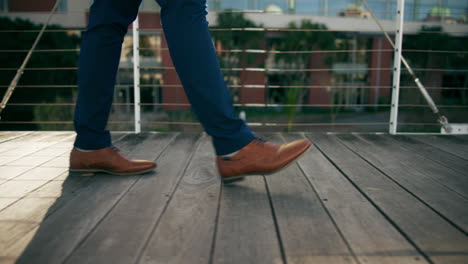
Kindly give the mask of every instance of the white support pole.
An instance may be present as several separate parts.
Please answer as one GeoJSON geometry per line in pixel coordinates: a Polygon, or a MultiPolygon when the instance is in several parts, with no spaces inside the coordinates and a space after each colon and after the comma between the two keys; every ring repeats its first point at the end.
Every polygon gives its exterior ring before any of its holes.
{"type": "Polygon", "coordinates": [[[134,84],[134,115],[135,129],[135,133],[141,133],[141,116],[140,93],[140,66],[139,43],[139,21],[138,16],[133,23],[133,29],[132,27],[133,37],[133,62],[134,84]]]}
{"type": "Polygon", "coordinates": [[[398,107],[399,103],[400,80],[401,68],[401,61],[402,49],[403,35],[404,13],[404,4],[405,0],[398,0],[397,3],[396,29],[395,36],[394,64],[393,69],[392,99],[391,104],[390,122],[389,131],[390,134],[396,134],[397,132],[398,107]]]}

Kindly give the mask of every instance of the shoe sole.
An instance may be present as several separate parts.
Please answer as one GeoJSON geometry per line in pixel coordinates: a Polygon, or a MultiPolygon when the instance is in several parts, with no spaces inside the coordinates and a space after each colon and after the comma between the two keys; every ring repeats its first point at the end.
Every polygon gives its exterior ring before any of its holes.
{"type": "Polygon", "coordinates": [[[283,166],[271,171],[261,172],[252,173],[244,174],[228,177],[223,178],[223,183],[225,184],[229,184],[239,182],[245,180],[245,177],[252,176],[264,175],[265,176],[277,173],[287,168],[293,164],[307,153],[310,151],[312,144],[310,144],[305,150],[296,157],[284,165],[283,166]]]}
{"type": "Polygon", "coordinates": [[[146,173],[153,171],[156,167],[151,168],[139,171],[131,172],[114,172],[105,170],[87,169],[69,169],[69,175],[76,176],[92,176],[97,173],[103,173],[120,176],[129,176],[138,175],[146,173]]]}

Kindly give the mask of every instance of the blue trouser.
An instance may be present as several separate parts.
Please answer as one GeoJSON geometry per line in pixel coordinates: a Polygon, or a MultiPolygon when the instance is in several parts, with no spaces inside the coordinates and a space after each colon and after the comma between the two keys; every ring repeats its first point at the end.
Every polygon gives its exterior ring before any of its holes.
{"type": "MultiPolygon", "coordinates": [[[[207,133],[212,137],[213,144],[217,155],[224,155],[238,150],[249,143],[255,137],[243,120],[236,117],[232,103],[232,99],[223,78],[208,27],[206,19],[206,0],[157,0],[161,7],[161,20],[173,62],[186,93],[194,111],[207,133]]],[[[74,146],[81,149],[93,150],[107,147],[112,145],[110,133],[106,128],[113,98],[113,94],[123,39],[129,26],[136,18],[141,0],[95,0],[90,10],[89,24],[82,40],[78,74],[78,97],[75,112],[74,123],[77,134],[74,146]]]]}

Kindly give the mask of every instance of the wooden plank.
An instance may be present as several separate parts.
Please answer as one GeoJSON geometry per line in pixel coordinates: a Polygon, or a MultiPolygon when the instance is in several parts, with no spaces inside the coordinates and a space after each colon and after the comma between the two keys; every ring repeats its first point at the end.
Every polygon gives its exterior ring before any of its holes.
{"type": "Polygon", "coordinates": [[[44,167],[61,168],[68,168],[69,166],[69,156],[67,157],[59,156],[54,158],[53,158],[46,162],[40,165],[40,167],[44,167]]]}
{"type": "Polygon", "coordinates": [[[195,151],[195,155],[189,164],[173,196],[160,220],[151,235],[147,244],[142,253],[140,263],[162,263],[166,264],[175,263],[208,263],[212,246],[213,235],[215,228],[220,188],[220,180],[214,164],[214,153],[209,136],[203,136],[199,146],[195,151]]]}
{"type": "MultiPolygon", "coordinates": [[[[18,263],[29,263],[33,262],[42,263],[62,263],[65,259],[88,233],[95,227],[108,212],[113,207],[135,182],[140,176],[119,177],[110,175],[98,174],[88,186],[66,204],[57,210],[43,221],[33,237],[28,246],[18,260],[18,263]]],[[[174,135],[165,133],[157,134],[130,135],[124,138],[119,144],[125,152],[132,150],[128,156],[133,158],[141,156],[139,149],[147,149],[150,145],[154,150],[153,155],[157,156],[165,147],[170,142],[174,135]]],[[[15,244],[10,247],[15,248],[15,244]]],[[[25,243],[21,240],[19,243],[25,243]]]]}
{"type": "Polygon", "coordinates": [[[0,255],[4,255],[10,245],[14,243],[24,235],[37,226],[49,207],[55,200],[54,198],[42,199],[33,198],[33,199],[24,198],[19,200],[0,211],[0,255]]]}
{"type": "Polygon", "coordinates": [[[0,211],[7,207],[8,206],[16,201],[16,199],[14,198],[0,198],[0,211]]]}
{"type": "MultiPolygon", "coordinates": [[[[21,223],[26,226],[23,230],[29,230],[31,231],[25,233],[20,229],[16,229],[21,232],[17,237],[14,244],[9,246],[7,249],[0,254],[0,262],[1,264],[5,263],[12,264],[16,263],[18,258],[23,252],[39,229],[38,225],[34,223],[21,223]],[[32,227],[31,229],[28,227],[32,227]]],[[[17,221],[14,222],[18,223],[17,221]]]]}
{"type": "MultiPolygon", "coordinates": [[[[351,135],[342,135],[338,137],[341,141],[355,152],[362,156],[366,160],[372,163],[376,166],[384,173],[410,192],[436,210],[465,232],[468,231],[468,200],[458,194],[435,179],[437,177],[442,178],[441,175],[434,176],[429,167],[423,168],[427,165],[432,166],[432,164],[425,161],[421,161],[416,158],[417,154],[398,148],[393,149],[392,141],[384,143],[385,138],[378,136],[363,136],[367,141],[351,135]]],[[[449,173],[445,179],[446,183],[451,181],[449,173]]],[[[463,181],[452,181],[458,183],[463,186],[463,181]]],[[[461,178],[468,180],[465,176],[461,178]]],[[[464,185],[468,188],[468,184],[464,185]]]]}
{"type": "Polygon", "coordinates": [[[0,131],[0,143],[8,140],[15,137],[16,136],[18,136],[13,133],[14,132],[4,131],[0,131]]]}
{"type": "Polygon", "coordinates": [[[436,137],[453,142],[457,144],[459,144],[464,145],[468,147],[468,137],[461,135],[435,135],[436,137]]]}
{"type": "Polygon", "coordinates": [[[22,137],[31,133],[32,132],[12,132],[0,131],[0,143],[2,143],[15,139],[22,137]]]}
{"type": "Polygon", "coordinates": [[[352,152],[338,141],[337,137],[315,134],[306,134],[327,158],[331,160],[334,164],[351,182],[369,200],[377,207],[386,218],[391,220],[392,224],[415,246],[427,256],[434,263],[466,263],[468,250],[468,239],[466,235],[461,232],[432,210],[375,168],[352,152]]]}
{"type": "MultiPolygon", "coordinates": [[[[0,186],[0,197],[5,198],[13,199],[15,201],[19,200],[30,193],[35,191],[48,183],[52,179],[60,175],[63,170],[55,170],[53,171],[47,171],[47,179],[44,178],[39,180],[14,180],[8,181],[0,186]]],[[[1,208],[0,211],[0,215],[4,213],[1,211],[5,208],[1,208]]]]}
{"type": "Polygon", "coordinates": [[[46,180],[40,181],[31,181],[25,180],[27,181],[10,181],[6,182],[1,185],[0,186],[0,197],[5,198],[20,198],[32,191],[47,183],[47,181],[46,180]]]}
{"type": "MultiPolygon", "coordinates": [[[[40,223],[46,214],[51,204],[55,202],[56,198],[47,198],[25,197],[0,212],[0,224],[4,221],[33,222],[40,223]]],[[[5,237],[3,233],[1,237],[5,237]]],[[[11,230],[14,228],[10,228],[10,232],[11,230]]]]}
{"type": "MultiPolygon", "coordinates": [[[[17,155],[0,155],[0,166],[2,166],[6,164],[16,160],[22,157],[23,156],[17,155]]],[[[4,175],[0,174],[0,178],[1,177],[4,175]]]]}
{"type": "Polygon", "coordinates": [[[420,141],[424,143],[438,148],[442,150],[457,156],[466,160],[468,160],[468,146],[467,148],[465,144],[462,144],[448,140],[447,139],[446,137],[451,137],[449,136],[417,136],[411,135],[410,138],[420,141]]]}
{"type": "MultiPolygon", "coordinates": [[[[313,146],[310,153],[298,161],[300,167],[310,181],[327,210],[348,242],[360,263],[371,263],[382,264],[387,263],[391,264],[396,263],[427,263],[421,255],[387,220],[321,153],[313,146]]],[[[290,133],[283,134],[287,141],[303,138],[303,134],[295,134],[290,133]]]]}
{"type": "MultiPolygon", "coordinates": [[[[0,234],[3,243],[0,245],[2,254],[9,255],[9,257],[1,256],[0,257],[6,261],[13,263],[32,239],[38,228],[38,224],[44,219],[66,203],[72,197],[78,193],[78,189],[85,186],[85,183],[91,178],[87,177],[60,177],[64,175],[68,176],[68,172],[54,178],[49,176],[52,180],[26,195],[26,199],[16,198],[1,198],[2,200],[9,199],[7,206],[11,206],[7,209],[0,212],[1,224],[7,224],[9,232],[0,234]],[[63,180],[57,181],[58,177],[63,180]],[[18,220],[18,215],[21,216],[18,220]]],[[[0,209],[6,208],[6,206],[0,209]]]]}
{"type": "MultiPolygon", "coordinates": [[[[2,221],[2,224],[7,222],[9,232],[19,235],[11,237],[7,234],[0,234],[0,236],[4,241],[8,241],[10,243],[4,243],[1,250],[2,254],[9,254],[16,257],[7,259],[16,259],[26,246],[30,240],[24,240],[24,238],[28,237],[32,238],[32,235],[28,234],[27,231],[35,229],[40,219],[32,217],[27,221],[12,220],[8,222],[2,221]],[[11,243],[14,242],[14,250],[15,254],[11,254],[12,250],[11,243]],[[18,246],[18,242],[22,242],[21,246],[18,246]]],[[[50,181],[30,193],[29,191],[33,189],[21,182],[19,188],[9,188],[17,191],[21,191],[21,194],[14,196],[23,196],[29,192],[28,197],[45,197],[45,191],[50,190],[48,185],[55,182],[54,181],[50,181]],[[28,188],[27,191],[23,191],[23,188],[28,188]]],[[[48,215],[64,201],[64,196],[62,195],[50,208],[47,213],[48,215]]],[[[15,210],[25,210],[19,205],[11,203],[12,205],[7,212],[14,212],[15,210]]],[[[41,210],[41,206],[27,206],[26,209],[30,209],[32,214],[38,210],[41,210]]],[[[68,184],[58,187],[66,193],[68,184]]],[[[13,200],[18,201],[22,197],[18,197],[13,200]]],[[[5,213],[1,212],[0,213],[5,217],[5,213]]],[[[31,183],[41,183],[35,181],[31,183]]],[[[70,183],[70,181],[66,181],[65,183],[70,183]]],[[[5,169],[9,167],[1,167],[5,169]]],[[[49,174],[49,178],[52,178],[49,174]]],[[[60,177],[60,176],[54,179],[54,180],[60,177]]]]}
{"type": "Polygon", "coordinates": [[[468,170],[468,161],[452,154],[448,153],[430,145],[422,143],[407,136],[400,135],[396,135],[389,138],[396,141],[402,146],[406,149],[410,150],[424,156],[425,157],[444,166],[448,167],[461,173],[465,175],[468,170]]]}
{"type": "Polygon", "coordinates": [[[85,185],[81,184],[90,178],[80,177],[71,177],[71,179],[65,181],[65,185],[63,181],[50,181],[25,196],[25,198],[0,198],[0,205],[5,199],[5,206],[0,206],[0,225],[5,225],[9,227],[6,232],[0,232],[0,239],[3,243],[0,243],[0,255],[9,254],[9,260],[15,261],[27,244],[26,242],[21,248],[17,246],[14,249],[15,254],[12,254],[12,244],[18,245],[18,241],[24,241],[25,235],[36,229],[40,222],[59,208],[74,195],[78,188],[85,185]]]}
{"type": "Polygon", "coordinates": [[[59,137],[55,136],[58,133],[37,133],[37,135],[31,135],[32,138],[28,137],[22,137],[23,141],[19,140],[8,142],[4,144],[0,144],[0,148],[4,146],[4,151],[0,155],[0,165],[4,165],[6,164],[15,166],[22,165],[39,165],[45,162],[70,150],[74,137],[72,133],[59,134],[59,137]],[[5,147],[5,144],[10,144],[10,147],[5,147]],[[50,143],[43,142],[50,139],[50,143]],[[68,144],[66,148],[61,144],[68,144]]]}
{"type": "Polygon", "coordinates": [[[13,149],[16,147],[25,145],[28,143],[32,143],[36,142],[41,139],[49,137],[49,134],[44,132],[34,132],[36,133],[31,133],[19,138],[13,139],[6,142],[3,142],[0,146],[0,154],[4,155],[3,154],[3,153],[13,149]]]}
{"type": "Polygon", "coordinates": [[[58,147],[54,146],[54,145],[43,149],[38,151],[31,154],[31,156],[50,156],[54,157],[58,156],[63,155],[69,156],[69,154],[72,148],[72,144],[71,141],[68,145],[70,146],[58,147]]]}
{"type": "MultiPolygon", "coordinates": [[[[374,145],[386,153],[387,158],[391,158],[400,163],[433,179],[468,199],[468,177],[464,174],[446,167],[434,162],[431,160],[416,152],[405,150],[401,145],[395,144],[395,142],[389,139],[389,136],[379,135],[360,135],[359,137],[374,145]]],[[[374,156],[378,157],[379,156],[374,153],[374,156]]]]}
{"type": "Polygon", "coordinates": [[[69,170],[66,168],[47,168],[37,167],[33,169],[28,171],[13,179],[13,180],[17,180],[21,181],[26,180],[31,180],[48,181],[52,180],[58,176],[69,170]]]}
{"type": "MultiPolygon", "coordinates": [[[[6,224],[8,227],[8,232],[0,234],[3,244],[0,244],[1,250],[0,258],[6,263],[14,263],[18,257],[27,246],[37,232],[39,223],[63,205],[79,192],[79,189],[86,186],[85,183],[91,179],[90,177],[69,177],[67,180],[68,172],[54,178],[49,176],[52,180],[35,190],[26,195],[25,199],[17,198],[12,198],[6,210],[0,212],[1,224],[6,224]]],[[[68,139],[63,141],[65,143],[68,139]]]]}
{"type": "Polygon", "coordinates": [[[460,140],[461,140],[466,143],[468,144],[468,135],[455,135],[457,136],[453,136],[455,137],[460,140]]]}
{"type": "MultiPolygon", "coordinates": [[[[158,165],[157,173],[153,173],[140,178],[114,208],[67,260],[67,263],[135,263],[151,232],[158,220],[193,154],[201,133],[188,133],[178,135],[156,161],[158,165]],[[101,241],[108,241],[106,244],[101,241]]],[[[152,154],[146,153],[147,157],[152,154]]]]}
{"type": "Polygon", "coordinates": [[[74,137],[74,134],[67,132],[62,133],[38,133],[38,135],[30,135],[13,140],[0,145],[0,151],[1,155],[20,155],[25,156],[33,153],[55,144],[56,144],[63,140],[68,140],[74,137]]]}
{"type": "MultiPolygon", "coordinates": [[[[327,212],[324,208],[319,198],[300,169],[296,164],[293,165],[273,175],[266,176],[267,185],[273,207],[275,217],[282,242],[287,263],[356,263],[355,257],[349,248],[327,212]]],[[[270,135],[264,135],[266,139],[279,143],[284,142],[278,133],[270,135]]]]}
{"type": "Polygon", "coordinates": [[[44,163],[53,158],[48,156],[35,156],[33,155],[35,152],[43,150],[50,146],[55,146],[67,141],[74,137],[71,133],[54,133],[51,136],[49,132],[43,136],[34,137],[31,139],[25,141],[27,142],[14,142],[15,140],[4,144],[12,143],[13,145],[5,148],[6,150],[0,156],[0,166],[5,164],[13,166],[35,166],[40,165],[44,163]]]}
{"type": "Polygon", "coordinates": [[[58,177],[59,178],[64,175],[68,176],[65,180],[57,180],[57,178],[53,179],[45,185],[28,194],[26,197],[47,198],[59,198],[65,195],[71,195],[76,193],[80,189],[88,186],[89,182],[95,178],[90,177],[69,176],[67,171],[58,177]]]}
{"type": "Polygon", "coordinates": [[[5,165],[10,166],[33,166],[35,167],[47,162],[48,161],[52,159],[54,157],[46,156],[36,156],[28,155],[10,162],[5,164],[5,165]]]}
{"type": "Polygon", "coordinates": [[[0,221],[0,258],[11,257],[6,254],[8,246],[15,242],[21,240],[22,237],[34,228],[37,224],[33,222],[20,222],[16,220],[12,221],[0,221]]]}
{"type": "Polygon", "coordinates": [[[267,192],[265,186],[265,182],[262,176],[247,177],[245,181],[238,183],[224,186],[221,194],[220,205],[213,260],[213,263],[282,263],[282,259],[280,246],[277,235],[267,192]]]}
{"type": "Polygon", "coordinates": [[[9,180],[14,178],[34,168],[34,166],[0,166],[0,179],[5,180],[9,180]]]}

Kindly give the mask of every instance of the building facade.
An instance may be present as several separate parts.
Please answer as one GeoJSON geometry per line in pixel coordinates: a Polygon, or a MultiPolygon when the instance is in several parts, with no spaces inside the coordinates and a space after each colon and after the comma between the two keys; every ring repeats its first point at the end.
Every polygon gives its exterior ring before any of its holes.
{"type": "MultiPolygon", "coordinates": [[[[307,62],[295,67],[300,70],[308,73],[302,82],[297,85],[306,88],[303,97],[298,103],[314,105],[343,104],[359,109],[358,105],[375,104],[389,102],[393,62],[393,52],[391,46],[370,18],[370,14],[357,1],[303,0],[207,0],[207,6],[210,11],[208,18],[211,26],[216,27],[218,15],[226,10],[246,10],[245,18],[265,28],[278,28],[276,32],[270,31],[265,34],[263,49],[267,51],[276,48],[269,44],[272,39],[283,38],[288,35],[280,30],[288,28],[292,21],[299,25],[304,19],[322,25],[331,32],[336,32],[335,47],[350,50],[345,57],[327,49],[322,52],[316,47],[311,47],[307,62]],[[346,86],[346,91],[339,90],[346,86]]],[[[148,112],[159,104],[165,104],[165,110],[188,109],[188,103],[170,58],[160,23],[158,5],[152,0],[143,0],[140,14],[141,54],[142,102],[148,104],[148,112]]],[[[288,78],[288,72],[280,68],[286,66],[274,58],[274,53],[259,53],[253,61],[234,64],[236,68],[242,68],[232,75],[232,69],[225,69],[227,83],[231,87],[235,103],[242,104],[285,104],[288,91],[287,87],[294,86],[288,78]]],[[[451,0],[406,0],[405,5],[405,35],[410,36],[418,33],[422,26],[430,26],[439,27],[450,35],[467,35],[466,15],[468,10],[468,2],[451,0]]],[[[26,18],[36,22],[44,22],[48,11],[54,6],[55,0],[0,0],[0,8],[5,16],[26,18]]],[[[87,21],[89,6],[93,1],[63,0],[51,22],[70,29],[85,28],[87,21]]],[[[131,35],[125,38],[116,93],[121,102],[131,102],[132,76],[132,66],[131,35]]],[[[370,0],[369,4],[390,34],[395,28],[394,16],[396,7],[396,1],[384,0],[370,0]]],[[[431,75],[429,86],[439,87],[443,86],[444,72],[437,72],[431,75]]],[[[222,62],[230,59],[221,51],[227,48],[220,42],[215,42],[222,62]]]]}

